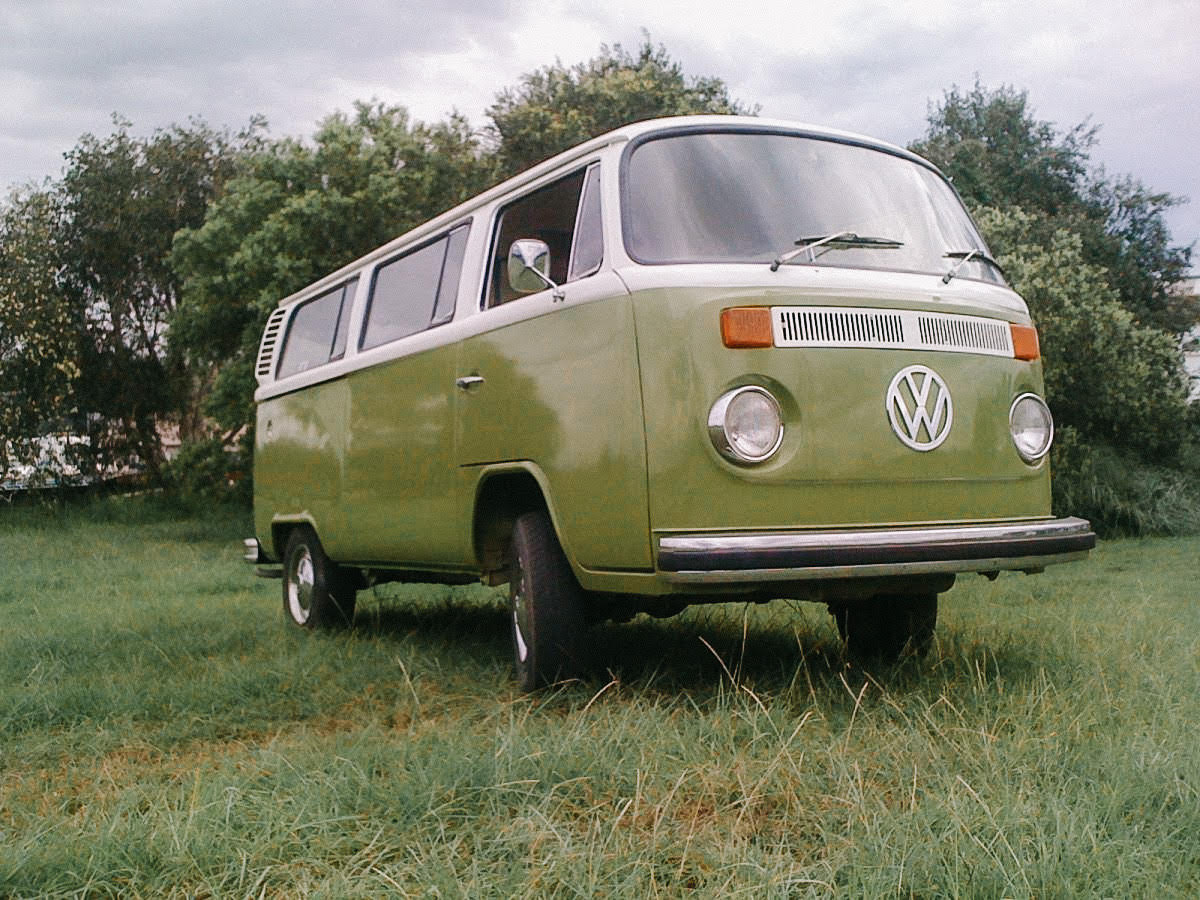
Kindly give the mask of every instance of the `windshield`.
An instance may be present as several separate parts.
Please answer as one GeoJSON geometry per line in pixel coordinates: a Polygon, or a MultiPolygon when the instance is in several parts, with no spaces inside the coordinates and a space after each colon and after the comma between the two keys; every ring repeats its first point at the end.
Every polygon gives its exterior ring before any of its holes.
{"type": "Polygon", "coordinates": [[[811,264],[910,271],[942,275],[961,263],[955,276],[1004,283],[999,272],[980,257],[963,261],[963,251],[977,249],[986,258],[986,246],[955,193],[938,173],[907,158],[874,149],[831,140],[778,133],[718,132],[670,135],[636,145],[627,158],[624,183],[624,234],[629,255],[641,263],[719,262],[771,263],[786,256],[785,266],[811,264]],[[798,243],[841,233],[884,237],[887,247],[867,241],[832,241],[817,254],[786,254],[798,243]]]}

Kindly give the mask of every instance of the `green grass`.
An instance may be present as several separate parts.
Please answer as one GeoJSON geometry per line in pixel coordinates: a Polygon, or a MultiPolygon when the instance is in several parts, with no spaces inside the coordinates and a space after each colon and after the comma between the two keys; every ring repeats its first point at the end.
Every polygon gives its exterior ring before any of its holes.
{"type": "Polygon", "coordinates": [[[846,663],[824,608],[784,603],[694,609],[676,619],[596,628],[612,674],[523,697],[513,690],[503,598],[487,588],[391,587],[361,594],[356,629],[337,635],[295,634],[282,627],[278,582],[253,579],[236,543],[249,527],[241,514],[217,511],[202,520],[143,503],[111,502],[69,511],[0,509],[0,896],[678,896],[1197,896],[1200,890],[1200,613],[1195,582],[1200,538],[1105,542],[1088,563],[1057,567],[1038,577],[965,578],[943,599],[937,645],[925,661],[871,673],[846,663]]]}

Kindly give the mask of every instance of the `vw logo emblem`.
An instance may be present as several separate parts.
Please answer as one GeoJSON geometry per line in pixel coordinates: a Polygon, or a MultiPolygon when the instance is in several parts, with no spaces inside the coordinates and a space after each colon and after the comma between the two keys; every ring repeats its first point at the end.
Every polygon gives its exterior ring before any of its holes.
{"type": "Polygon", "coordinates": [[[904,444],[917,451],[930,451],[941,445],[950,433],[953,417],[953,407],[950,393],[943,379],[929,367],[913,364],[901,370],[893,378],[886,394],[887,413],[892,429],[904,444]]]}

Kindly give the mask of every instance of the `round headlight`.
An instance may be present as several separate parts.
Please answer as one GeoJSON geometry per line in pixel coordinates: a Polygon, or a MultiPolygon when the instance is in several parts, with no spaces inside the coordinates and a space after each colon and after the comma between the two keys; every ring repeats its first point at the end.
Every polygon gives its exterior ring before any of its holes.
{"type": "Polygon", "coordinates": [[[1016,398],[1010,410],[1010,430],[1013,442],[1021,458],[1029,464],[1034,464],[1043,458],[1050,448],[1053,437],[1053,422],[1051,414],[1045,403],[1036,395],[1027,393],[1016,398]]]}
{"type": "Polygon", "coordinates": [[[708,416],[708,427],[711,440],[718,451],[728,459],[739,464],[760,463],[771,457],[781,445],[784,432],[781,409],[774,397],[764,389],[756,386],[746,386],[724,393],[713,405],[708,416]]]}

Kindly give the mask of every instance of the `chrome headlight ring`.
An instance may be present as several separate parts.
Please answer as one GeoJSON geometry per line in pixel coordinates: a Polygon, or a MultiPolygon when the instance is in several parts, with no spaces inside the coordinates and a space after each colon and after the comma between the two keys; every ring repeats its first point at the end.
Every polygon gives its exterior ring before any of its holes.
{"type": "Polygon", "coordinates": [[[733,389],[721,395],[711,407],[707,422],[708,432],[713,445],[724,458],[738,465],[752,465],[765,462],[777,452],[783,441],[784,429],[782,410],[776,398],[764,388],[752,384],[733,389]]]}
{"type": "Polygon", "coordinates": [[[1015,448],[1023,461],[1030,465],[1037,465],[1047,454],[1053,442],[1054,431],[1053,418],[1047,405],[1041,397],[1032,393],[1024,393],[1015,398],[1011,406],[1009,415],[1010,435],[1015,448]]]}

